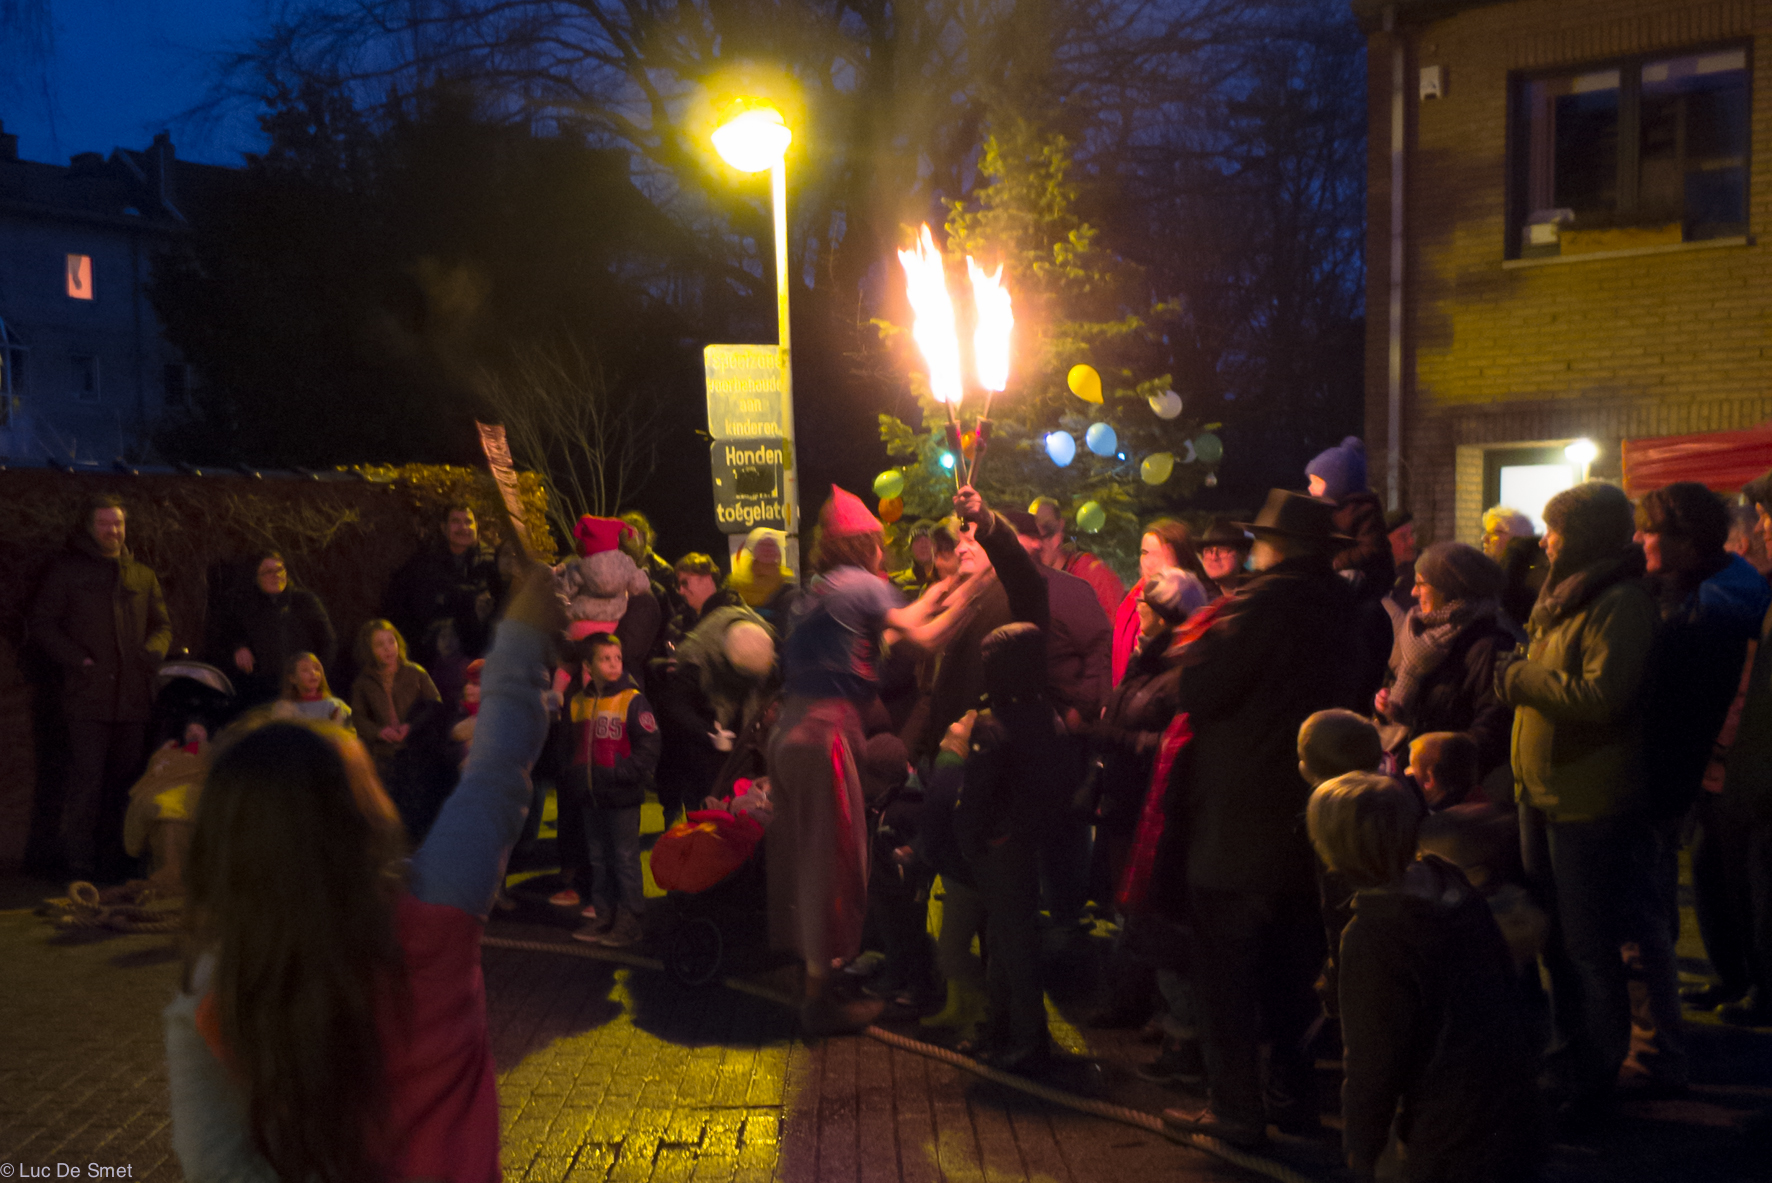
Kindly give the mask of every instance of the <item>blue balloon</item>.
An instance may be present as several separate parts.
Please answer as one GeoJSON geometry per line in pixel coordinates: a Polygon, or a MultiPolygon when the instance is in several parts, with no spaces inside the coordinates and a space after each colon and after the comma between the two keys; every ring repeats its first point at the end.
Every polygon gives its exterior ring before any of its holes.
{"type": "Polygon", "coordinates": [[[1085,442],[1090,451],[1099,456],[1107,457],[1113,455],[1117,448],[1117,437],[1113,428],[1106,423],[1098,422],[1091,425],[1085,433],[1085,442]]]}
{"type": "Polygon", "coordinates": [[[1076,444],[1074,439],[1068,432],[1054,431],[1046,435],[1044,442],[1048,456],[1057,467],[1067,467],[1076,455],[1076,444]]]}

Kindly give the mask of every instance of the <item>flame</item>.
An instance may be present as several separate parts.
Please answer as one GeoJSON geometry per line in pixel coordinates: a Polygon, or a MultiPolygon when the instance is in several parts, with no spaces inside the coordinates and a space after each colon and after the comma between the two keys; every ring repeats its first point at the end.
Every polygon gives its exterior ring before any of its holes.
{"type": "Polygon", "coordinates": [[[1004,267],[1000,263],[994,274],[987,274],[969,255],[966,260],[974,295],[976,322],[974,341],[974,359],[979,384],[988,391],[1001,392],[1007,385],[1010,367],[1011,338],[1014,321],[1010,294],[1001,282],[1004,267]]]}
{"type": "Polygon", "coordinates": [[[923,224],[916,250],[897,252],[906,275],[907,295],[914,313],[913,335],[928,365],[931,393],[935,399],[953,406],[961,401],[963,391],[961,364],[954,310],[946,284],[942,256],[934,242],[928,224],[923,224]]]}

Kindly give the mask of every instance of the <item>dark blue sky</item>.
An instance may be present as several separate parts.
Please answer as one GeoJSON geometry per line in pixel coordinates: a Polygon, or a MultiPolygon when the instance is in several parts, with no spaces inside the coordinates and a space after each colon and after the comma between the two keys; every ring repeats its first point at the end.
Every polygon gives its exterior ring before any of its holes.
{"type": "Polygon", "coordinates": [[[259,147],[258,129],[251,110],[231,110],[218,120],[178,123],[173,118],[203,98],[215,74],[214,57],[250,39],[262,18],[261,0],[50,0],[55,24],[53,54],[33,76],[0,83],[0,117],[7,131],[20,135],[19,154],[26,159],[64,163],[72,153],[145,146],[157,130],[170,129],[181,158],[237,165],[241,153],[259,147]]]}

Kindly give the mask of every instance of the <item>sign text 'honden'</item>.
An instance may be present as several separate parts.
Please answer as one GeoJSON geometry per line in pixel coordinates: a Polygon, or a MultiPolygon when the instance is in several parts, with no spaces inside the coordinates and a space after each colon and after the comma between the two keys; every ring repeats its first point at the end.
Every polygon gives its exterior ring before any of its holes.
{"type": "Polygon", "coordinates": [[[784,473],[791,460],[788,447],[778,436],[735,439],[716,439],[711,446],[711,465],[716,515],[719,529],[726,534],[746,533],[759,526],[786,529],[787,510],[784,494],[784,473]]]}

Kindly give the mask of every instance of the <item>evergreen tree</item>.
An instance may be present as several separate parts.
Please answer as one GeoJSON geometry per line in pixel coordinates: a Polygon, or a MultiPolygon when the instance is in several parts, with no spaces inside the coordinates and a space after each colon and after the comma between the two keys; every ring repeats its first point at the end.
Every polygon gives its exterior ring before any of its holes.
{"type": "MultiPolygon", "coordinates": [[[[990,271],[1001,261],[1015,307],[1014,357],[1009,388],[991,404],[992,429],[977,483],[992,504],[1020,508],[1041,495],[1056,499],[1078,537],[1127,577],[1136,568],[1140,523],[1159,512],[1177,509],[1214,473],[1216,437],[1186,410],[1191,397],[1211,388],[1212,370],[1200,355],[1183,300],[1156,295],[1144,269],[1104,245],[1096,229],[1080,216],[1069,141],[1016,119],[987,137],[979,167],[982,183],[970,198],[950,203],[945,227],[951,280],[962,274],[968,254],[990,271]],[[1100,375],[1102,402],[1096,406],[1071,393],[1067,376],[1076,365],[1090,365],[1100,375]],[[1140,478],[1145,458],[1165,451],[1175,458],[1170,475],[1153,485],[1140,478]],[[1075,441],[1075,459],[1062,468],[1048,455],[1047,436],[1064,431],[1075,441]],[[1096,423],[1111,427],[1118,444],[1110,454],[1097,456],[1086,444],[1087,431],[1096,423]],[[1183,400],[1181,416],[1161,419],[1152,404],[1171,389],[1183,400]],[[1093,533],[1078,525],[1078,511],[1092,502],[1100,506],[1106,523],[1093,533]]],[[[954,470],[944,463],[946,412],[932,397],[907,326],[875,321],[900,370],[907,372],[921,409],[920,430],[891,415],[881,415],[881,435],[894,459],[905,463],[905,519],[944,516],[954,487],[954,470]]],[[[960,414],[966,430],[982,408],[982,396],[970,392],[960,414]]],[[[967,337],[970,293],[956,290],[962,337],[967,337]]]]}

